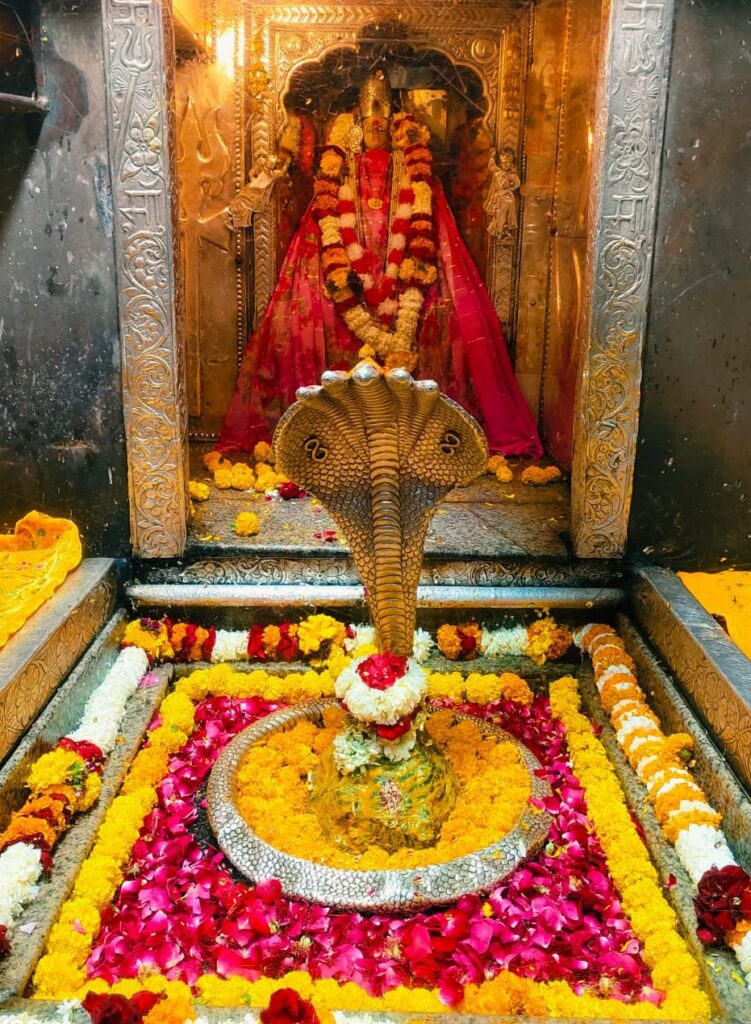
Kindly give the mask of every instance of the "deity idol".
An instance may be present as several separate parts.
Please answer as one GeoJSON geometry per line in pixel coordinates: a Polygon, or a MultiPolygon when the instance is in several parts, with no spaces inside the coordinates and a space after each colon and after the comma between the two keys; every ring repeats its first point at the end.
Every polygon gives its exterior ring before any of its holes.
{"type": "Polygon", "coordinates": [[[428,129],[406,113],[393,114],[388,78],[380,70],[366,80],[360,92],[359,115],[338,115],[322,153],[311,202],[289,246],[262,325],[249,341],[217,448],[248,451],[260,440],[268,440],[281,414],[295,401],[296,389],[319,379],[324,370],[351,369],[363,349],[387,368],[404,367],[418,377],[431,379],[483,424],[491,451],[538,458],[543,453],[535,424],[518,387],[497,316],[485,286],[458,229],[439,181],[433,176],[428,129]]]}

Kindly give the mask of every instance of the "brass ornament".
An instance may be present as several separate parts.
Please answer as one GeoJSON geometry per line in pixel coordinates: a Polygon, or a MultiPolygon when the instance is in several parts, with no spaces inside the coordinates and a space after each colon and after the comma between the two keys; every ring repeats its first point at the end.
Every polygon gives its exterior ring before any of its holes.
{"type": "Polygon", "coordinates": [[[359,95],[359,111],[362,118],[376,116],[390,119],[392,111],[392,100],[391,87],[387,74],[382,70],[378,70],[373,74],[367,77],[362,84],[359,95]]]}
{"type": "Polygon", "coordinates": [[[275,465],[320,500],[346,535],[358,573],[363,581],[382,649],[410,656],[415,622],[416,589],[419,581],[424,539],[436,506],[453,487],[467,484],[485,468],[488,452],[484,435],[474,419],[438,389],[434,381],[415,381],[405,369],[384,370],[370,359],[361,360],[351,373],[326,371],[320,385],[298,389],[296,402],[281,418],[274,436],[275,465]]]}

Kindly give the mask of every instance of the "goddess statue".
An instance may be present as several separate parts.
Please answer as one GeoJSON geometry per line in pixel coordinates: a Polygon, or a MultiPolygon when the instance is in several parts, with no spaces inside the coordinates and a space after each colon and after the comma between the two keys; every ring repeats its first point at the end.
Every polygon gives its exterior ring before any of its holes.
{"type": "Polygon", "coordinates": [[[432,379],[483,425],[491,452],[540,457],[542,449],[533,419],[517,385],[498,318],[478,271],[461,236],[438,179],[432,173],[429,130],[408,113],[393,113],[391,87],[383,70],[368,77],[360,90],[359,115],[339,114],[322,151],[312,200],[286,252],[276,286],[260,327],[249,340],[217,449],[249,451],[259,440],[268,440],[281,414],[295,401],[296,388],[318,380],[325,370],[350,370],[364,346],[385,368],[404,367],[418,377],[432,379]]]}

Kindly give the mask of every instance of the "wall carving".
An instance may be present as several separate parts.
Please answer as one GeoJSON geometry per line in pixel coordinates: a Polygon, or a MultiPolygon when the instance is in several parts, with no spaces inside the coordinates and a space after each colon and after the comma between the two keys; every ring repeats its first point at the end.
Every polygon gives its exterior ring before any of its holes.
{"type": "Polygon", "coordinates": [[[177,219],[174,162],[175,143],[172,110],[174,60],[165,56],[172,53],[170,5],[159,0],[102,0],[110,148],[122,349],[123,397],[129,472],[131,539],[135,552],[144,557],[170,557],[182,552],[187,538],[187,418],[177,247],[177,219]]]}
{"type": "Polygon", "coordinates": [[[673,20],[673,0],[614,0],[604,34],[604,49],[598,92],[591,206],[580,370],[575,413],[572,483],[572,533],[578,557],[617,557],[625,548],[638,428],[642,355],[646,324],[673,20]]]}
{"type": "MultiPolygon", "coordinates": [[[[139,570],[138,578],[147,583],[246,583],[276,585],[289,584],[319,584],[355,585],[360,582],[350,558],[267,557],[260,555],[199,559],[183,566],[157,566],[139,570]]],[[[602,560],[567,563],[507,560],[503,561],[471,560],[434,562],[429,560],[423,564],[420,576],[420,585],[451,585],[485,587],[514,586],[536,587],[547,586],[561,587],[612,586],[621,582],[623,570],[619,564],[602,560]]]]}

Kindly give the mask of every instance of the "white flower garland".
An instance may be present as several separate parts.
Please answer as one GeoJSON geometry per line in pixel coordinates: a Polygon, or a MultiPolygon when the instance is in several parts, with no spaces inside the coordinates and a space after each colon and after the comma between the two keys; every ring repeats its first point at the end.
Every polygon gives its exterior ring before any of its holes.
{"type": "Polygon", "coordinates": [[[428,681],[426,673],[412,658],[408,660],[406,673],[388,689],[380,690],[367,686],[356,670],[366,658],[358,658],[342,671],[335,682],[335,695],[345,703],[350,713],[359,721],[381,725],[394,725],[401,719],[415,710],[427,691],[428,681]]]}
{"type": "Polygon", "coordinates": [[[217,630],[215,640],[210,659],[211,663],[218,663],[232,661],[248,660],[248,631],[232,630],[217,630]]]}
{"type": "Polygon", "coordinates": [[[92,694],[86,703],[82,719],[77,729],[68,737],[76,741],[87,741],[95,743],[105,754],[110,752],[116,744],[119,728],[128,700],[137,689],[140,681],[148,670],[148,657],[142,649],[132,646],[123,649],[102,683],[92,694]]]}
{"type": "Polygon", "coordinates": [[[409,287],[402,292],[398,298],[395,328],[393,332],[379,325],[367,309],[359,305],[346,310],[341,314],[349,330],[364,344],[370,345],[382,359],[393,353],[409,351],[414,347],[424,296],[417,287],[409,287]]]}
{"type": "Polygon", "coordinates": [[[523,656],[528,646],[528,635],[527,628],[523,626],[514,626],[514,627],[491,630],[483,628],[483,652],[487,657],[523,656]]]}
{"type": "MultiPolygon", "coordinates": [[[[80,725],[67,737],[78,742],[85,741],[94,743],[105,753],[111,751],[116,742],[120,724],[124,716],[127,703],[148,670],[148,658],[144,651],[136,647],[123,648],[101,683],[93,692],[86,703],[80,725]]],[[[31,844],[15,843],[0,854],[0,924],[10,930],[24,907],[36,897],[39,879],[42,873],[41,852],[31,844]]]]}
{"type": "Polygon", "coordinates": [[[348,631],[354,634],[352,637],[348,636],[344,642],[344,648],[347,653],[352,653],[362,646],[368,646],[375,645],[376,639],[376,630],[374,626],[367,624],[353,624],[348,627],[348,631]]]}
{"type": "Polygon", "coordinates": [[[413,644],[413,656],[416,661],[421,664],[427,661],[436,645],[430,633],[422,628],[418,628],[414,633],[413,644]]]}

